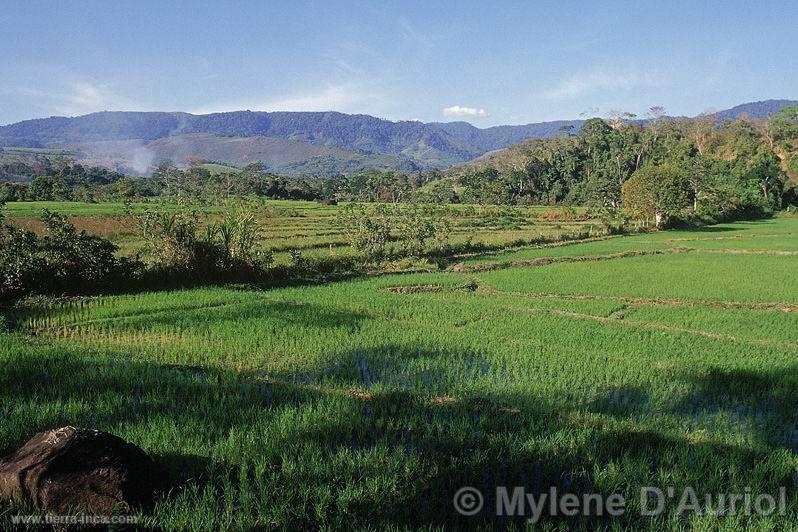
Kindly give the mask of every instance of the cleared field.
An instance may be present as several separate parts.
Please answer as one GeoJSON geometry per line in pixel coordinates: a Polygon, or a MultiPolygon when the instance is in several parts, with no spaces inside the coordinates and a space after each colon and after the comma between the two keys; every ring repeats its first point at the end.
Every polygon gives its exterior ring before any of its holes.
{"type": "Polygon", "coordinates": [[[74,155],[74,151],[57,148],[39,148],[17,147],[3,147],[3,153],[5,156],[24,155],[30,154],[39,155],[68,156],[74,155]]]}
{"type": "Polygon", "coordinates": [[[522,529],[526,522],[494,517],[495,486],[525,486],[530,492],[624,493],[628,512],[615,524],[607,517],[548,519],[543,528],[717,529],[783,530],[798,527],[798,290],[795,249],[796,218],[779,218],[763,222],[728,224],[700,232],[669,232],[526,250],[483,259],[505,265],[504,269],[386,276],[330,284],[266,290],[230,287],[103,297],[21,309],[8,316],[19,331],[0,334],[0,452],[19,446],[34,431],[68,423],[103,428],[141,445],[165,467],[172,490],[163,494],[146,523],[156,528],[179,529],[522,529]],[[694,488],[697,493],[770,493],[786,488],[786,514],[763,517],[676,514],[673,500],[660,517],[641,517],[637,494],[642,486],[694,488]],[[456,515],[451,497],[463,486],[475,486],[486,497],[483,511],[472,518],[456,515]],[[514,265],[511,260],[569,258],[574,261],[514,265]]]}
{"type": "Polygon", "coordinates": [[[200,166],[205,169],[208,170],[211,175],[216,175],[224,173],[237,173],[241,171],[238,168],[222,164],[211,163],[207,163],[200,166]]]}

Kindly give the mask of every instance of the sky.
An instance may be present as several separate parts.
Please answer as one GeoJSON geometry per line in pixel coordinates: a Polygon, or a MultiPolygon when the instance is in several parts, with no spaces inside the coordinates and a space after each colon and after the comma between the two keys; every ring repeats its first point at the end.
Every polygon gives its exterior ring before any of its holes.
{"type": "Polygon", "coordinates": [[[368,114],[392,120],[467,121],[479,127],[606,115],[616,110],[644,115],[651,106],[663,106],[670,115],[690,115],[770,98],[798,99],[798,2],[769,0],[631,1],[377,1],[180,1],[0,0],[0,124],[47,116],[72,116],[105,110],[216,112],[248,109],[262,111],[333,111],[368,114]]]}

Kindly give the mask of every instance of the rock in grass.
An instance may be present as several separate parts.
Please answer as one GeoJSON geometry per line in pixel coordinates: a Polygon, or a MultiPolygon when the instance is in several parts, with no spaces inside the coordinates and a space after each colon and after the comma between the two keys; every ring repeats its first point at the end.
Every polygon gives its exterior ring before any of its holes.
{"type": "Polygon", "coordinates": [[[37,434],[19,449],[0,461],[0,498],[32,503],[36,507],[49,513],[58,514],[81,512],[94,515],[107,515],[130,512],[135,507],[147,507],[152,504],[154,495],[155,465],[149,456],[139,448],[114,435],[100,431],[67,426],[37,434]]]}

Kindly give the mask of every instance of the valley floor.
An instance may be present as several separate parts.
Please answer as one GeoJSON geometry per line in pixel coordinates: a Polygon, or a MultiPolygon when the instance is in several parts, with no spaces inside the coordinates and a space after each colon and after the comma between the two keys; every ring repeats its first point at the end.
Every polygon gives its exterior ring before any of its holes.
{"type": "MultiPolygon", "coordinates": [[[[142,447],[165,468],[173,489],[161,495],[153,513],[142,517],[153,528],[182,529],[523,529],[526,517],[496,517],[496,486],[523,486],[530,492],[623,494],[628,502],[623,516],[543,517],[540,523],[548,527],[754,530],[798,528],[798,218],[785,216],[769,220],[718,225],[698,231],[645,234],[478,257],[439,273],[392,275],[320,285],[276,289],[210,288],[83,299],[18,311],[9,317],[16,327],[0,336],[0,454],[15,448],[37,431],[69,424],[108,430],[142,447]],[[668,500],[662,515],[641,517],[639,491],[646,486],[695,490],[703,506],[705,493],[786,494],[786,515],[724,516],[676,511],[678,500],[668,500]],[[474,516],[458,515],[452,502],[456,492],[469,485],[484,495],[483,509],[474,516]]],[[[21,509],[0,505],[0,522],[21,509]]]]}

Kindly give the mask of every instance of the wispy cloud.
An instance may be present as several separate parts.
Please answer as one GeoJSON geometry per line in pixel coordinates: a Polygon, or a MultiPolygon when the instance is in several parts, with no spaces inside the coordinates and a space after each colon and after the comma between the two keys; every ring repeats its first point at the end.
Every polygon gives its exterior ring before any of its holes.
{"type": "Polygon", "coordinates": [[[68,92],[56,98],[55,110],[60,113],[73,115],[78,114],[84,114],[99,111],[128,110],[133,108],[132,102],[126,97],[119,94],[107,85],[86,81],[76,81],[71,83],[68,92]]]}
{"type": "Polygon", "coordinates": [[[572,75],[543,93],[544,97],[550,99],[567,99],[602,90],[617,91],[626,91],[644,88],[656,88],[669,84],[669,78],[661,73],[636,70],[599,70],[572,75]]]}
{"type": "Polygon", "coordinates": [[[483,118],[489,116],[485,109],[481,108],[459,106],[458,104],[453,106],[447,107],[442,110],[443,115],[449,117],[460,117],[483,118]]]}
{"type": "Polygon", "coordinates": [[[587,50],[591,50],[608,44],[616,39],[603,35],[600,36],[597,35],[593,36],[588,36],[581,38],[572,39],[564,42],[558,41],[551,43],[551,49],[560,52],[581,52],[587,50]]]}
{"type": "Polygon", "coordinates": [[[388,58],[384,54],[361,42],[348,40],[330,46],[321,52],[320,57],[332,70],[331,74],[342,80],[367,79],[376,76],[383,76],[390,71],[388,58]]]}
{"type": "Polygon", "coordinates": [[[345,109],[372,97],[360,88],[351,86],[329,86],[319,91],[288,96],[271,100],[264,103],[265,110],[282,111],[328,111],[345,109]]]}
{"type": "Polygon", "coordinates": [[[24,86],[0,87],[0,94],[4,94],[28,98],[33,102],[32,106],[39,110],[44,114],[52,114],[73,116],[86,114],[99,111],[138,110],[139,106],[130,99],[116,91],[109,85],[86,80],[74,80],[63,85],[46,89],[30,86],[24,86]]]}
{"type": "Polygon", "coordinates": [[[383,95],[373,87],[353,84],[345,85],[331,85],[316,91],[299,92],[292,94],[261,100],[244,100],[232,102],[224,102],[205,106],[192,110],[193,113],[202,114],[246,109],[261,111],[330,111],[355,112],[370,108],[379,108],[384,99],[383,95]]]}
{"type": "Polygon", "coordinates": [[[413,47],[419,52],[423,54],[429,54],[435,49],[435,39],[430,35],[424,32],[420,31],[406,19],[402,18],[398,22],[402,38],[406,41],[405,42],[413,47]]]}

